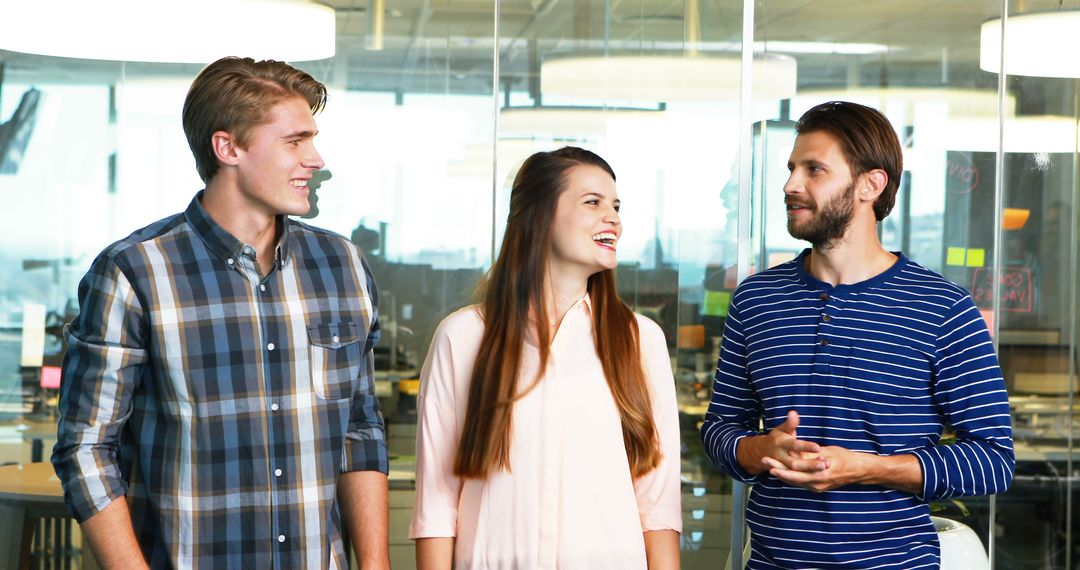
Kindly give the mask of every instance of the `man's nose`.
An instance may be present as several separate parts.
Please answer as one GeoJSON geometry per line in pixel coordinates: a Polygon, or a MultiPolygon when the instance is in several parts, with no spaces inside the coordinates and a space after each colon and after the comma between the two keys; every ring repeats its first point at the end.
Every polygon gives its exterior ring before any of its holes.
{"type": "Polygon", "coordinates": [[[320,154],[312,144],[307,157],[305,157],[302,163],[305,168],[309,168],[313,170],[319,170],[323,168],[325,164],[320,154]]]}
{"type": "Polygon", "coordinates": [[[783,187],[783,191],[785,195],[791,195],[802,191],[803,187],[801,182],[794,173],[790,173],[783,187]]]}

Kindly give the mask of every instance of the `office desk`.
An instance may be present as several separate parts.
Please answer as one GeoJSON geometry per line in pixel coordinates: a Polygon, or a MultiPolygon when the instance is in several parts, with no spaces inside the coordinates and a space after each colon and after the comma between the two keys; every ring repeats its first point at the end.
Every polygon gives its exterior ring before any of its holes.
{"type": "Polygon", "coordinates": [[[45,444],[50,443],[49,453],[51,454],[51,444],[55,442],[57,438],[57,434],[58,420],[53,419],[47,420],[29,420],[24,422],[17,428],[22,434],[23,441],[30,443],[32,451],[32,462],[46,461],[45,452],[45,444]]]}
{"type": "MultiPolygon", "coordinates": [[[[0,467],[0,538],[0,568],[11,569],[29,568],[33,534],[40,518],[66,518],[70,516],[64,504],[61,485],[50,463],[31,463],[22,465],[12,465],[0,467]]],[[[62,544],[70,544],[69,536],[62,544]]],[[[63,552],[57,552],[57,556],[63,556],[63,552]]]]}
{"type": "MultiPolygon", "coordinates": [[[[71,519],[64,504],[62,488],[50,462],[0,466],[0,570],[29,569],[35,529],[39,527],[39,521],[44,518],[71,519]]],[[[390,477],[390,487],[392,494],[406,494],[407,502],[399,518],[406,529],[411,512],[414,490],[413,458],[407,457],[393,462],[390,477]]],[[[85,570],[98,568],[88,549],[82,552],[81,567],[85,570]]],[[[66,568],[67,554],[57,549],[54,553],[55,562],[52,568],[66,568]]],[[[71,545],[71,537],[54,536],[51,540],[53,545],[63,544],[71,545]]],[[[411,557],[412,544],[409,540],[403,554],[411,557]]],[[[69,532],[69,524],[62,532],[69,532]]],[[[60,532],[58,523],[56,532],[60,532]]]]}

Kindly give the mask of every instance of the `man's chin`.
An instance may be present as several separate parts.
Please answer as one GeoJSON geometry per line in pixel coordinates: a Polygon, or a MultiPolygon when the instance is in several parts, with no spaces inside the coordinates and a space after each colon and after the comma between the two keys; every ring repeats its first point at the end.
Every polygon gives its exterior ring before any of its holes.
{"type": "Polygon", "coordinates": [[[790,221],[787,225],[787,230],[790,236],[796,239],[800,240],[809,241],[806,232],[797,227],[793,224],[790,221]]]}
{"type": "Polygon", "coordinates": [[[317,209],[310,206],[312,205],[305,202],[303,206],[297,205],[295,207],[289,208],[285,211],[281,212],[281,214],[294,217],[305,218],[313,217],[314,214],[317,214],[317,209]]]}

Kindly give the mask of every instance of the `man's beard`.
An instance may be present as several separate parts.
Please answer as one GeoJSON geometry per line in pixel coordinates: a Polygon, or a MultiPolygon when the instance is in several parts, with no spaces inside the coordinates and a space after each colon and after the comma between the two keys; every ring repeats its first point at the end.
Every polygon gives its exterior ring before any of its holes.
{"type": "MultiPolygon", "coordinates": [[[[840,195],[826,203],[817,213],[815,217],[805,221],[800,228],[795,226],[795,218],[789,218],[787,226],[790,235],[796,238],[810,242],[817,249],[829,249],[834,242],[843,236],[852,221],[855,202],[854,197],[855,185],[853,181],[840,195]]],[[[799,205],[817,209],[813,203],[808,204],[799,202],[794,202],[799,205]]]]}

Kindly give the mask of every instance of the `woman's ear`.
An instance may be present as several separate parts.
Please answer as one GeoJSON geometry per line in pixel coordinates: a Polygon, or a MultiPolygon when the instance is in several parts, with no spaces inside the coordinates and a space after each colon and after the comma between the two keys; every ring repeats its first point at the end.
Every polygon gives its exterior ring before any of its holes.
{"type": "Polygon", "coordinates": [[[216,131],[211,137],[211,142],[214,153],[220,163],[224,165],[234,166],[238,164],[238,158],[237,147],[235,139],[231,134],[225,131],[216,131]]]}

